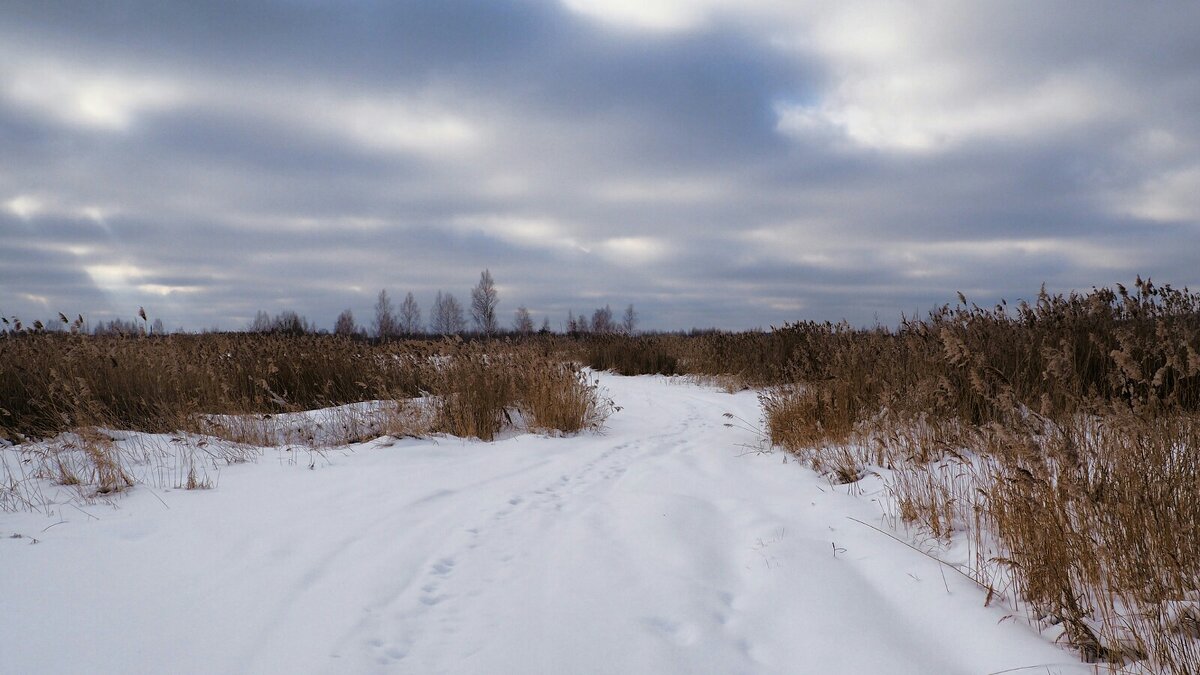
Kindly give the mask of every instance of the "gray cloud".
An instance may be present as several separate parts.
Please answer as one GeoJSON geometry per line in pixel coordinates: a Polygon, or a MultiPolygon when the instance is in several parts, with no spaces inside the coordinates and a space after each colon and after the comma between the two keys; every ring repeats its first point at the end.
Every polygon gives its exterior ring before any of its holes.
{"type": "Polygon", "coordinates": [[[1069,5],[920,3],[907,9],[851,1],[818,11],[775,3],[651,3],[613,7],[588,3],[480,2],[345,3],[9,3],[0,25],[0,313],[35,318],[82,312],[97,319],[132,315],[140,304],[171,326],[239,328],[259,310],[295,309],[327,327],[345,306],[365,321],[380,287],[399,297],[411,289],[426,308],[439,288],[464,297],[484,266],[498,279],[504,313],[523,303],[558,327],[568,312],[635,303],[649,328],[756,327],[803,319],[892,322],[965,293],[981,304],[1033,295],[1044,281],[1051,290],[1085,289],[1147,275],[1179,286],[1198,283],[1195,251],[1200,250],[1200,145],[1197,10],[1181,6],[1073,8],[1069,5]]]}

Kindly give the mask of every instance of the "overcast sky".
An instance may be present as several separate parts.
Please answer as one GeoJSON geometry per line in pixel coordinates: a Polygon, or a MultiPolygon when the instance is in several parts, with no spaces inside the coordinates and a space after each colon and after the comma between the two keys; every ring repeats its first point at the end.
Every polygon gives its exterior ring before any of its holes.
{"type": "Polygon", "coordinates": [[[983,305],[1035,295],[1130,281],[1138,274],[1178,286],[1200,283],[1200,3],[830,2],[715,0],[324,2],[7,2],[0,13],[0,314],[30,319],[83,313],[94,322],[145,310],[171,327],[242,329],[257,311],[295,310],[326,328],[347,307],[365,324],[381,287],[398,300],[411,290],[426,311],[439,288],[464,300],[485,266],[496,279],[506,323],[520,303],[558,328],[569,312],[634,303],[648,329],[765,327],[801,319],[893,322],[964,294],[983,305]]]}

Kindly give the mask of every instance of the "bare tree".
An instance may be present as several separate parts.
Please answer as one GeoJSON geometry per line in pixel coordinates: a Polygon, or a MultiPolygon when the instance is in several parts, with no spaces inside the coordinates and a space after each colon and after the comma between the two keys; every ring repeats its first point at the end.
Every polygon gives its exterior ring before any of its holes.
{"type": "Polygon", "coordinates": [[[532,333],[534,329],[533,321],[527,308],[523,305],[517,308],[515,313],[513,326],[515,331],[522,335],[528,335],[532,333]]]}
{"type": "Polygon", "coordinates": [[[258,310],[254,320],[248,327],[248,332],[261,333],[265,333],[271,331],[272,327],[272,321],[270,315],[265,310],[258,310]]]}
{"type": "Polygon", "coordinates": [[[459,334],[465,330],[465,321],[462,307],[452,294],[438,291],[435,300],[431,313],[430,326],[432,332],[443,335],[459,334]]]}
{"type": "Polygon", "coordinates": [[[382,339],[386,339],[395,335],[398,333],[398,325],[395,318],[395,311],[386,289],[380,291],[375,307],[375,319],[373,327],[376,336],[382,339]]]}
{"type": "Polygon", "coordinates": [[[413,335],[421,332],[421,310],[412,293],[408,292],[401,306],[400,313],[400,320],[399,325],[401,332],[407,335],[413,335]]]}
{"type": "Polygon", "coordinates": [[[441,290],[436,293],[434,301],[430,309],[428,331],[433,334],[445,335],[443,320],[445,299],[441,290]]]}
{"type": "Polygon", "coordinates": [[[284,310],[274,317],[272,328],[272,332],[296,336],[303,335],[310,332],[310,327],[306,318],[291,310],[284,310]]]}
{"type": "Polygon", "coordinates": [[[440,289],[436,294],[429,316],[429,331],[435,334],[446,335],[448,332],[445,320],[445,297],[440,289]]]}
{"type": "Polygon", "coordinates": [[[452,294],[447,294],[446,298],[447,314],[447,324],[449,328],[449,333],[454,334],[459,334],[465,332],[467,325],[462,305],[457,300],[452,294]]]}
{"type": "Polygon", "coordinates": [[[594,333],[602,334],[614,332],[615,328],[612,311],[610,306],[606,305],[605,307],[596,309],[592,316],[591,328],[594,333]]]}
{"type": "Polygon", "coordinates": [[[357,328],[353,314],[351,309],[345,309],[339,315],[335,323],[334,334],[341,336],[352,336],[357,332],[357,328]]]}
{"type": "Polygon", "coordinates": [[[638,320],[638,316],[632,303],[627,306],[622,318],[622,330],[627,335],[632,335],[635,333],[638,320]]]}
{"type": "Polygon", "coordinates": [[[489,270],[485,269],[481,274],[479,282],[471,291],[471,315],[477,330],[487,335],[492,335],[498,331],[498,323],[496,315],[496,308],[498,304],[498,294],[489,270]]]}
{"type": "Polygon", "coordinates": [[[550,321],[548,317],[544,317],[542,325],[538,332],[543,335],[547,335],[551,333],[551,328],[550,321]]]}

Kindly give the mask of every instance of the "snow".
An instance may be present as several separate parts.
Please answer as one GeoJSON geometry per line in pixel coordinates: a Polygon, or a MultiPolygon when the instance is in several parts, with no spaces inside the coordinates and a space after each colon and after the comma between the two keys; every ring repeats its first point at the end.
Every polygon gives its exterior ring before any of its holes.
{"type": "Polygon", "coordinates": [[[619,407],[602,433],[559,438],[522,434],[491,443],[445,438],[370,441],[297,462],[283,449],[266,449],[261,461],[224,467],[214,490],[161,489],[141,484],[110,503],[59,505],[46,513],[0,513],[0,671],[19,673],[106,672],[151,673],[986,673],[1047,663],[1036,672],[1084,672],[1088,669],[999,606],[984,606],[984,592],[937,562],[849,518],[880,525],[882,489],[875,479],[839,487],[779,453],[756,452],[760,439],[740,422],[726,427],[726,411],[753,423],[760,415],[754,392],[726,393],[664,377],[626,378],[601,374],[601,383],[619,407]]]}

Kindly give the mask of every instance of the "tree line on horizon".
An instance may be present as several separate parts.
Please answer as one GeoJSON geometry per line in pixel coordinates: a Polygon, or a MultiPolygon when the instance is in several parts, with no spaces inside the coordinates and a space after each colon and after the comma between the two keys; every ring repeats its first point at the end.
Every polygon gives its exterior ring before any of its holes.
{"type": "MultiPolygon", "coordinates": [[[[397,311],[387,291],[383,288],[378,295],[374,308],[374,317],[369,327],[358,324],[351,309],[342,310],[335,323],[333,334],[347,336],[367,336],[383,339],[408,336],[433,335],[447,336],[468,333],[468,323],[463,306],[452,293],[438,290],[426,322],[422,321],[423,313],[412,292],[408,292],[397,311]]],[[[490,336],[504,333],[497,312],[499,297],[490,270],[481,271],[479,282],[472,288],[469,313],[474,333],[490,336]]],[[[609,304],[594,310],[590,320],[583,312],[577,316],[570,310],[564,329],[566,334],[615,333],[634,334],[639,318],[633,305],[629,304],[618,322],[609,304]]],[[[514,312],[510,328],[511,332],[519,335],[544,334],[552,333],[549,316],[543,318],[540,329],[536,329],[532,315],[526,306],[520,305],[514,312]]]]}
{"type": "MultiPolygon", "coordinates": [[[[470,293],[470,306],[466,307],[451,293],[438,290],[426,318],[412,291],[407,293],[397,310],[386,289],[379,291],[374,308],[374,316],[369,325],[359,324],[350,308],[345,309],[336,318],[332,333],[340,336],[383,339],[472,334],[491,336],[507,333],[525,335],[553,333],[549,317],[543,317],[540,328],[535,329],[534,319],[526,306],[520,304],[506,330],[498,314],[499,295],[489,269],[481,272],[479,281],[470,293]]],[[[36,320],[26,326],[16,317],[1,317],[0,334],[31,332],[65,332],[101,335],[164,335],[168,333],[161,319],[148,319],[144,308],[138,307],[138,320],[110,319],[90,327],[82,315],[72,322],[60,312],[60,322],[36,320]]],[[[615,317],[611,306],[598,307],[590,314],[569,312],[561,332],[574,336],[589,334],[635,334],[640,317],[631,303],[620,318],[615,317]]],[[[273,316],[264,310],[258,310],[253,321],[245,326],[244,332],[303,335],[329,332],[292,310],[283,310],[273,316]]],[[[186,332],[181,327],[174,332],[186,332]]]]}

